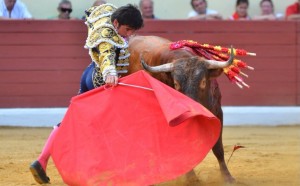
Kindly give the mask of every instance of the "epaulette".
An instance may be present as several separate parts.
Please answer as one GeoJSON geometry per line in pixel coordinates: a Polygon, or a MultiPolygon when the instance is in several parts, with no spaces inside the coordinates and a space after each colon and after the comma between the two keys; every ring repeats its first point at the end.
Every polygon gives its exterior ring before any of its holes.
{"type": "Polygon", "coordinates": [[[107,42],[119,48],[127,48],[128,46],[127,42],[121,37],[117,34],[117,32],[114,27],[110,24],[105,24],[98,26],[98,27],[91,30],[88,36],[86,41],[85,48],[93,48],[100,44],[102,42],[107,42]]]}
{"type": "Polygon", "coordinates": [[[86,22],[91,23],[93,23],[98,20],[104,17],[108,17],[112,15],[113,12],[118,8],[113,5],[108,3],[95,7],[92,7],[86,11],[91,13],[89,15],[86,19],[86,22]]]}

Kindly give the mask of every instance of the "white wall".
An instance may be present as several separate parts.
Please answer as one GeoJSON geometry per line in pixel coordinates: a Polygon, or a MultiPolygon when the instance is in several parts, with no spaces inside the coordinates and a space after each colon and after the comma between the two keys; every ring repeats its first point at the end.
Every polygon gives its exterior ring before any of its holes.
{"type": "MultiPolygon", "coordinates": [[[[224,126],[241,125],[260,125],[267,126],[290,125],[300,125],[300,107],[246,107],[248,106],[238,107],[234,106],[234,107],[227,106],[223,108],[224,116],[224,126]]],[[[63,118],[68,108],[10,108],[6,109],[0,108],[0,126],[15,126],[38,127],[51,127],[60,122],[63,118]]]]}
{"type": "MultiPolygon", "coordinates": [[[[190,5],[190,0],[154,0],[154,7],[156,16],[162,19],[185,19],[188,13],[192,9],[190,5]]],[[[29,10],[36,19],[46,19],[57,15],[57,7],[60,0],[22,0],[27,6],[29,10]]],[[[234,12],[236,0],[207,0],[209,8],[217,10],[218,12],[222,14],[224,18],[228,17],[234,12]]],[[[95,0],[71,0],[73,5],[73,9],[72,16],[80,18],[84,14],[84,10],[90,7],[95,0]]],[[[287,6],[297,1],[295,0],[273,0],[275,7],[275,11],[278,13],[284,13],[287,6]]],[[[260,0],[250,0],[250,5],[249,12],[251,16],[259,14],[259,4],[260,0]]],[[[127,4],[127,3],[138,4],[139,0],[107,0],[107,2],[111,3],[117,6],[121,6],[127,4]]]]}

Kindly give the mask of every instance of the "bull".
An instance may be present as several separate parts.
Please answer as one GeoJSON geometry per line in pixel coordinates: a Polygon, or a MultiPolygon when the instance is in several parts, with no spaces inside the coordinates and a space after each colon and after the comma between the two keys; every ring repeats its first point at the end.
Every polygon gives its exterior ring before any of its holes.
{"type": "MultiPolygon", "coordinates": [[[[171,41],[157,36],[134,36],[129,41],[129,50],[131,54],[130,59],[131,64],[128,68],[128,73],[130,74],[142,69],[146,69],[153,77],[181,92],[204,106],[219,118],[223,129],[223,114],[221,106],[221,93],[215,78],[222,74],[224,67],[230,66],[233,60],[233,53],[231,50],[231,55],[229,61],[222,62],[201,58],[191,51],[187,49],[170,50],[169,47],[171,41]],[[143,59],[140,64],[140,58],[141,54],[143,59]]],[[[222,129],[218,140],[212,149],[213,152],[218,161],[221,173],[226,182],[234,182],[235,180],[230,173],[225,162],[224,155],[224,150],[222,140],[222,129]]]]}

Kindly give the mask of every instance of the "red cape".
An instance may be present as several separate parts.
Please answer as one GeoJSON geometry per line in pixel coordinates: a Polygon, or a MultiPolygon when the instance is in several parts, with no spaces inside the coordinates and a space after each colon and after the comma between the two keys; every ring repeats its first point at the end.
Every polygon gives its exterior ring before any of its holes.
{"type": "Polygon", "coordinates": [[[153,184],[173,179],[189,171],[202,161],[217,140],[220,133],[221,126],[219,120],[203,106],[177,91],[158,81],[142,70],[119,80],[121,82],[151,88],[151,90],[119,85],[111,89],[98,88],[73,98],[56,136],[52,149],[52,158],[65,183],[72,186],[127,185],[137,186],[153,184]]]}

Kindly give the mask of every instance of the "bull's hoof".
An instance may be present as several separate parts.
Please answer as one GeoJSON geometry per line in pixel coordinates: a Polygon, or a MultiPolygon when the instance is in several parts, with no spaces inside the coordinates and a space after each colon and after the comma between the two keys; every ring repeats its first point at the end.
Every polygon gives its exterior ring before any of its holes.
{"type": "Polygon", "coordinates": [[[189,171],[189,172],[185,174],[186,178],[187,179],[189,183],[200,183],[200,181],[194,170],[193,170],[189,171]]]}
{"type": "Polygon", "coordinates": [[[39,162],[38,161],[34,161],[30,166],[30,170],[36,182],[38,182],[40,184],[45,184],[50,183],[50,179],[49,178],[46,174],[46,173],[39,162]]]}
{"type": "Polygon", "coordinates": [[[224,181],[227,183],[232,184],[236,183],[235,177],[234,179],[231,175],[226,175],[228,176],[224,176],[224,181]]]}

